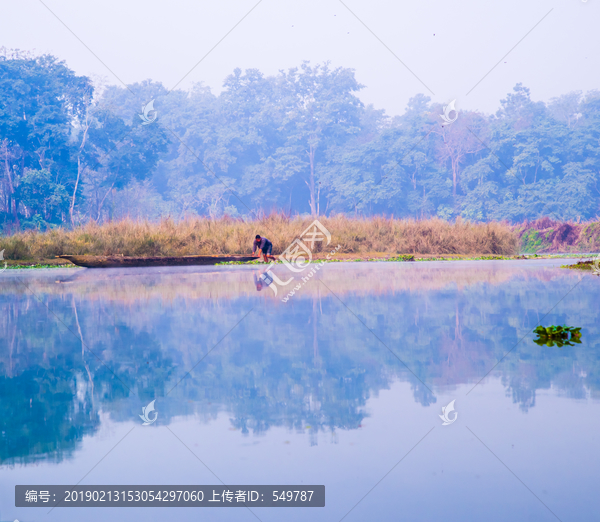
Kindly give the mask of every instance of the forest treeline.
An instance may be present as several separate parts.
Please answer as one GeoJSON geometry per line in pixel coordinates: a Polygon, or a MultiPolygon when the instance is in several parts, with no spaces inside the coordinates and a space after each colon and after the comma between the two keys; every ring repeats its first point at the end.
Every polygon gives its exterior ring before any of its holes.
{"type": "Polygon", "coordinates": [[[76,75],[65,63],[52,56],[0,49],[0,224],[4,233],[132,218],[156,219],[169,216],[175,220],[191,216],[256,218],[275,209],[290,214],[367,216],[380,214],[419,219],[434,217],[478,221],[506,220],[515,223],[547,216],[560,221],[595,219],[600,212],[600,91],[567,93],[546,103],[532,100],[528,89],[519,83],[500,103],[500,108],[493,116],[459,109],[457,120],[442,126],[444,106],[419,93],[410,100],[403,115],[389,118],[384,111],[362,103],[358,95],[362,88],[351,69],[305,63],[271,77],[257,71],[236,69],[224,81],[222,93],[216,95],[200,82],[189,91],[171,90],[152,80],[123,87],[95,85],[91,78],[76,75]],[[150,101],[154,110],[142,112],[150,101]]]}

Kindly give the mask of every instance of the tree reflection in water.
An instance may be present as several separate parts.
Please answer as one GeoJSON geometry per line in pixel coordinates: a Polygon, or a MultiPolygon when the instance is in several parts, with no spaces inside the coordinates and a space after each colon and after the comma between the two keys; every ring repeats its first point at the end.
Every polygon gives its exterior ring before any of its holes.
{"type": "MultiPolygon", "coordinates": [[[[284,304],[270,291],[256,292],[253,272],[247,269],[146,271],[89,271],[20,274],[59,320],[13,276],[4,277],[0,293],[3,313],[0,319],[0,460],[3,465],[43,458],[58,461],[70,456],[84,436],[99,429],[101,411],[116,421],[131,421],[152,399],[161,399],[159,423],[169,423],[174,416],[195,415],[207,423],[221,412],[229,413],[232,427],[244,434],[265,432],[275,425],[310,433],[311,444],[316,444],[316,433],[329,432],[334,442],[336,430],[356,430],[367,416],[366,401],[399,380],[411,383],[415,401],[426,407],[436,402],[436,393],[479,380],[535,325],[537,320],[575,284],[577,275],[543,267],[532,269],[525,262],[470,264],[403,267],[395,263],[333,267],[322,272],[327,287],[314,280],[284,304]],[[226,334],[249,311],[247,318],[226,334]],[[211,350],[210,354],[186,375],[211,350]]],[[[583,344],[559,350],[533,344],[533,334],[521,342],[495,370],[510,397],[525,411],[535,406],[536,391],[553,387],[572,399],[600,396],[600,368],[594,288],[581,284],[575,299],[567,300],[549,321],[583,326],[583,344]]]]}

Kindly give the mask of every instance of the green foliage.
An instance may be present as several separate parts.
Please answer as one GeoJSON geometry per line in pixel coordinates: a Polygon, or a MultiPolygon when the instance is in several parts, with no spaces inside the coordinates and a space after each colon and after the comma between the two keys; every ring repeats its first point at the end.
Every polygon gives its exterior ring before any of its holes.
{"type": "Polygon", "coordinates": [[[18,185],[15,195],[22,204],[26,206],[30,218],[26,218],[20,223],[24,229],[31,228],[39,230],[50,228],[54,225],[60,225],[63,221],[68,212],[69,198],[65,186],[52,180],[51,172],[45,170],[29,170],[23,175],[18,177],[18,185]]]}
{"type": "Polygon", "coordinates": [[[14,264],[7,265],[6,269],[35,269],[58,268],[77,268],[77,265],[50,264],[44,263],[26,264],[22,264],[18,263],[14,264]]]}
{"type": "Polygon", "coordinates": [[[569,269],[580,270],[590,271],[594,269],[593,261],[589,260],[587,261],[580,261],[574,264],[565,265],[561,265],[561,268],[565,268],[569,269]]]}
{"type": "Polygon", "coordinates": [[[403,254],[405,255],[401,255],[387,259],[387,261],[415,261],[415,256],[411,254],[403,254]]]}
{"type": "Polygon", "coordinates": [[[558,326],[552,325],[547,327],[539,326],[534,329],[534,333],[538,334],[538,338],[533,340],[535,343],[541,346],[545,345],[549,347],[556,346],[561,347],[566,345],[573,346],[573,343],[581,344],[581,327],[558,326]]]}
{"type": "Polygon", "coordinates": [[[540,236],[540,234],[537,230],[531,229],[525,232],[521,238],[521,251],[524,253],[534,253],[542,247],[543,240],[540,236]]]}
{"type": "MultiPolygon", "coordinates": [[[[460,217],[472,221],[506,220],[515,223],[551,215],[556,221],[591,219],[600,213],[600,91],[568,93],[547,103],[533,101],[527,88],[519,83],[500,103],[501,109],[493,116],[465,110],[451,126],[440,126],[443,108],[421,93],[409,100],[405,113],[394,118],[361,102],[357,95],[362,88],[351,69],[305,63],[270,77],[255,69],[236,70],[224,80],[224,90],[217,96],[200,84],[189,92],[168,90],[158,82],[146,81],[125,88],[112,86],[94,99],[90,79],[76,76],[65,64],[51,57],[0,57],[0,159],[7,164],[0,187],[0,217],[7,231],[81,222],[92,219],[98,222],[133,215],[145,217],[200,215],[255,218],[263,212],[281,208],[291,214],[383,214],[421,219],[436,216],[449,221],[460,217]],[[50,172],[50,179],[33,199],[23,199],[17,188],[29,170],[50,172]],[[138,116],[141,106],[154,99],[158,121],[143,126],[138,116]]],[[[545,237],[533,232],[523,237],[525,253],[544,248],[545,237]]]]}
{"type": "Polygon", "coordinates": [[[20,219],[25,219],[24,226],[38,228],[65,222],[66,187],[73,183],[77,171],[72,140],[73,123],[82,117],[86,109],[86,100],[92,93],[91,83],[88,78],[76,76],[64,63],[51,56],[46,55],[35,58],[13,58],[0,57],[0,138],[0,156],[4,164],[0,203],[0,219],[5,226],[20,226],[20,219]]]}
{"type": "Polygon", "coordinates": [[[167,152],[166,131],[157,125],[142,127],[139,119],[129,124],[101,103],[93,102],[93,87],[89,78],[75,75],[64,63],[48,55],[33,58],[15,52],[10,56],[0,56],[0,159],[3,164],[0,186],[0,225],[8,232],[21,229],[44,229],[73,222],[70,206],[88,197],[87,216],[96,219],[103,218],[103,204],[112,188],[123,188],[135,180],[143,180],[151,175],[160,155],[167,152]]]}

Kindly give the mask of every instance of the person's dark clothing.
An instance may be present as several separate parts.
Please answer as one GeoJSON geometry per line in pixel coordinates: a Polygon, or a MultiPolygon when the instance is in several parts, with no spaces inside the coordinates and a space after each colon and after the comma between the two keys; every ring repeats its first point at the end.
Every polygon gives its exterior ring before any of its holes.
{"type": "Polygon", "coordinates": [[[257,249],[257,248],[261,250],[263,254],[268,255],[272,254],[272,244],[267,238],[263,237],[262,236],[260,240],[255,239],[253,246],[253,253],[255,253],[257,249]]]}

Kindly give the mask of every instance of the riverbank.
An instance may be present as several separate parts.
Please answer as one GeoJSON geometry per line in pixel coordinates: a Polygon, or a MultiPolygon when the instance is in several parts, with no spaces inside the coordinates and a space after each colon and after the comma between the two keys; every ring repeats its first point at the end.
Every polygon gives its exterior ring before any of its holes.
{"type": "MultiPolygon", "coordinates": [[[[379,217],[355,219],[339,216],[324,218],[319,219],[331,234],[332,242],[340,246],[334,261],[407,260],[407,256],[413,256],[415,260],[463,258],[474,259],[507,259],[524,254],[575,254],[579,252],[595,252],[600,250],[600,223],[558,223],[547,218],[514,226],[502,222],[474,223],[461,220],[451,223],[436,218],[427,220],[404,220],[379,217]]],[[[249,222],[227,218],[216,220],[200,218],[187,219],[178,223],[168,219],[155,223],[127,220],[99,225],[92,223],[73,229],[55,229],[44,232],[28,231],[13,235],[0,237],[0,249],[9,265],[19,265],[24,268],[34,267],[71,266],[67,261],[54,259],[61,254],[83,255],[168,256],[251,254],[253,236],[259,233],[273,241],[275,256],[281,253],[313,222],[312,218],[290,217],[273,213],[261,220],[249,222]]],[[[320,243],[315,243],[314,259],[320,259],[326,255],[320,243]]]]}
{"type": "MultiPolygon", "coordinates": [[[[24,260],[7,260],[3,261],[6,265],[6,269],[31,269],[54,268],[64,268],[77,267],[68,261],[61,259],[41,259],[36,261],[24,260]]],[[[4,268],[2,265],[0,269],[4,268]]]]}
{"type": "Polygon", "coordinates": [[[576,270],[590,271],[596,273],[599,269],[597,266],[598,263],[595,263],[595,260],[591,259],[592,260],[581,260],[574,264],[565,265],[561,265],[561,268],[565,268],[569,269],[576,270]]]}
{"type": "Polygon", "coordinates": [[[520,253],[587,253],[600,251],[600,222],[577,223],[573,222],[561,222],[545,217],[532,222],[527,222],[514,226],[513,229],[519,239],[520,253]]]}
{"type": "MultiPolygon", "coordinates": [[[[430,255],[394,255],[373,252],[364,254],[338,254],[335,258],[327,259],[325,254],[317,254],[313,256],[313,261],[324,261],[329,263],[346,262],[415,262],[438,261],[481,261],[504,260],[549,259],[581,259],[581,254],[555,254],[503,256],[499,255],[482,255],[478,256],[462,255],[448,255],[444,256],[430,255]]],[[[76,268],[78,267],[65,259],[43,259],[35,262],[24,260],[6,260],[6,269],[31,269],[54,268],[76,268]]],[[[219,263],[213,266],[252,265],[263,266],[263,262],[258,260],[244,263],[238,262],[227,262],[219,263]]],[[[591,261],[582,261],[573,265],[563,265],[562,268],[580,268],[586,270],[591,270],[591,261]]]]}
{"type": "MultiPolygon", "coordinates": [[[[289,217],[279,214],[272,214],[258,221],[247,222],[228,218],[213,220],[200,218],[188,219],[177,223],[168,219],[155,223],[127,220],[99,225],[92,223],[73,229],[55,229],[44,232],[30,231],[0,238],[0,250],[4,250],[5,259],[38,261],[64,254],[81,255],[165,256],[251,254],[253,238],[257,234],[268,237],[274,244],[273,255],[280,254],[311,225],[313,218],[289,217]]],[[[340,254],[364,255],[373,252],[390,255],[414,254],[427,255],[517,255],[519,250],[517,237],[506,223],[472,223],[460,220],[451,223],[438,219],[416,221],[375,217],[367,219],[352,219],[341,216],[318,219],[328,231],[340,254]]],[[[323,245],[315,243],[314,254],[320,254],[323,245]]]]}

